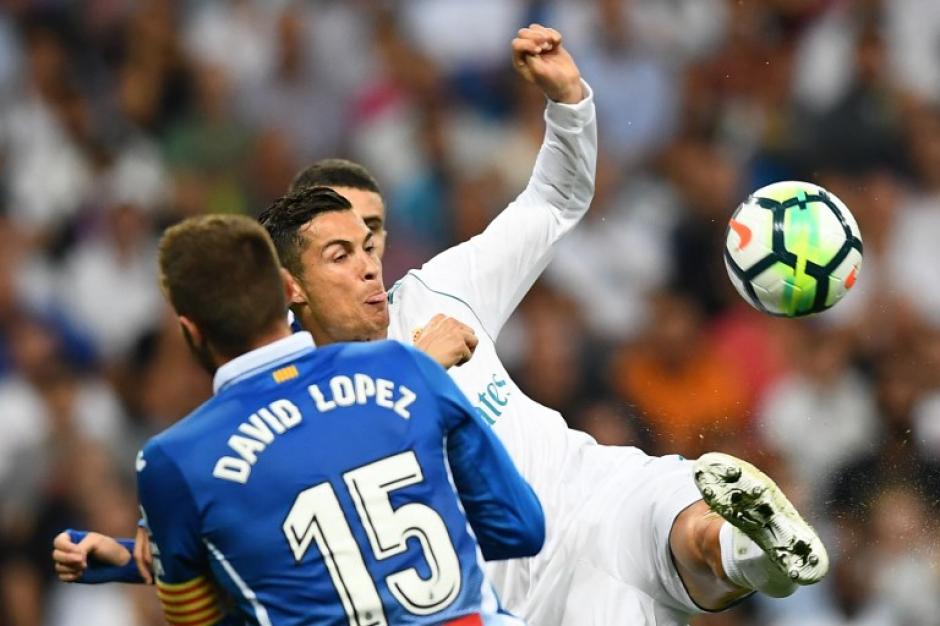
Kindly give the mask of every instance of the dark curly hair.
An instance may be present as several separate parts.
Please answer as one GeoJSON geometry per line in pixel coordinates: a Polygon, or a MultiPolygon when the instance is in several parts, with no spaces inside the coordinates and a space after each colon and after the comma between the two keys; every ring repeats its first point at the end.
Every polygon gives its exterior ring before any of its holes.
{"type": "Polygon", "coordinates": [[[258,221],[267,231],[273,242],[281,263],[294,276],[303,276],[303,270],[300,257],[306,247],[306,241],[300,233],[302,227],[316,216],[325,212],[350,210],[352,206],[348,200],[331,189],[323,186],[297,188],[276,200],[258,216],[258,221]]]}

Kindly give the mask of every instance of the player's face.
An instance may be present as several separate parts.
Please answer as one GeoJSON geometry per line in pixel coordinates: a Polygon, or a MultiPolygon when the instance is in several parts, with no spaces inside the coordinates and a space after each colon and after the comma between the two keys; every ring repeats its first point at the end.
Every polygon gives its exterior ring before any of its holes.
{"type": "Polygon", "coordinates": [[[334,211],[318,215],[300,230],[307,244],[301,256],[304,275],[297,277],[301,294],[292,296],[292,305],[302,324],[320,345],[341,341],[363,341],[385,338],[389,322],[387,302],[383,281],[381,261],[377,255],[373,234],[354,211],[334,211]]]}
{"type": "Polygon", "coordinates": [[[380,259],[384,256],[385,246],[387,233],[385,229],[385,207],[381,196],[375,192],[347,187],[333,187],[335,191],[349,200],[353,209],[363,220],[373,235],[376,253],[380,259]]]}

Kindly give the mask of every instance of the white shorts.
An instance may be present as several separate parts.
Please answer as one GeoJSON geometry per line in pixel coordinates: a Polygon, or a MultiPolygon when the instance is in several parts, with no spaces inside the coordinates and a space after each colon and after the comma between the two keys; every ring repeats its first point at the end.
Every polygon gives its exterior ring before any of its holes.
{"type": "Polygon", "coordinates": [[[564,496],[556,501],[565,505],[566,511],[545,510],[558,536],[547,545],[549,552],[528,560],[528,589],[521,606],[508,606],[515,614],[524,616],[529,626],[681,626],[687,624],[689,617],[701,611],[690,598],[675,568],[669,545],[669,536],[674,521],[680,512],[701,498],[692,478],[692,463],[677,456],[652,457],[635,448],[591,445],[581,447],[575,461],[566,470],[564,496]]]}

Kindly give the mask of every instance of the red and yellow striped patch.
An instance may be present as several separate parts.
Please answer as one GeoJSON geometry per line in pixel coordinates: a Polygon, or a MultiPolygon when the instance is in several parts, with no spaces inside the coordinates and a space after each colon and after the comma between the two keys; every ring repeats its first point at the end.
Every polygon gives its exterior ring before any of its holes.
{"type": "Polygon", "coordinates": [[[282,383],[298,377],[299,373],[297,367],[294,365],[290,365],[274,371],[272,375],[276,383],[282,383]]]}
{"type": "Polygon", "coordinates": [[[168,583],[157,580],[157,594],[160,600],[167,623],[171,626],[209,626],[219,621],[223,616],[220,599],[212,582],[203,576],[181,583],[168,583]]]}

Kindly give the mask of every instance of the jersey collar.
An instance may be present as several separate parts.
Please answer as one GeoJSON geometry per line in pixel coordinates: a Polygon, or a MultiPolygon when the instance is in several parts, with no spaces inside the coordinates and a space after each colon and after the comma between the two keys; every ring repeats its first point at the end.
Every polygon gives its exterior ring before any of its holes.
{"type": "Polygon", "coordinates": [[[315,345],[312,337],[309,332],[301,331],[241,355],[218,368],[213,379],[213,392],[217,393],[229,384],[253,374],[260,370],[272,367],[279,362],[295,358],[301,353],[314,349],[315,345]]]}

